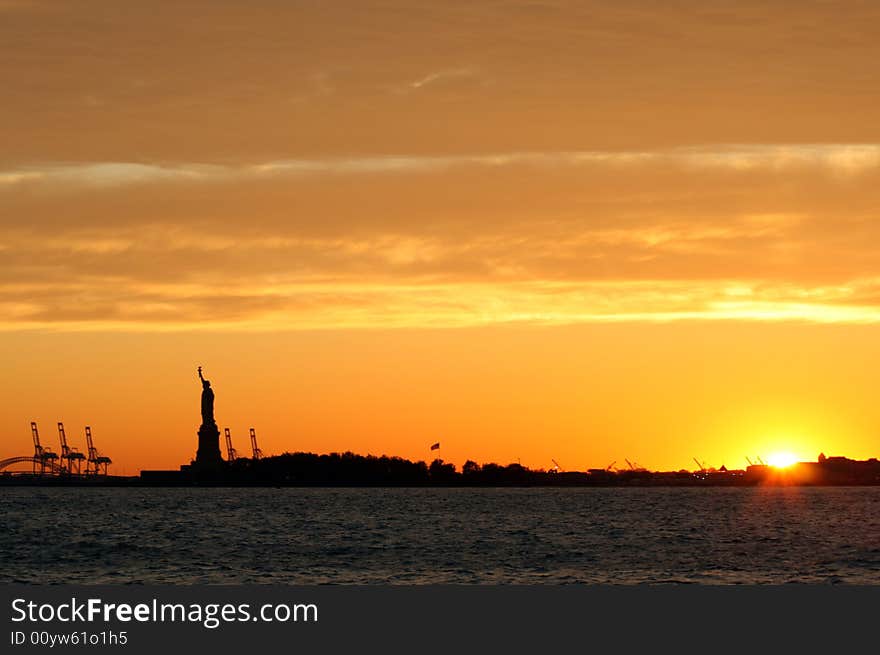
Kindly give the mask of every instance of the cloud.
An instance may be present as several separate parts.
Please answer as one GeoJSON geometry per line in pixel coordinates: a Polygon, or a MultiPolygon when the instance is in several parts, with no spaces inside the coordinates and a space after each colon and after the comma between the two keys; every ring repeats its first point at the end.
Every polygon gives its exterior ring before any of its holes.
{"type": "MultiPolygon", "coordinates": [[[[702,282],[641,281],[581,284],[536,282],[505,285],[420,285],[345,283],[330,286],[319,283],[286,283],[259,286],[237,285],[121,285],[109,279],[103,284],[91,285],[87,293],[74,294],[34,293],[33,289],[0,288],[0,310],[4,317],[0,329],[218,330],[379,329],[410,327],[459,327],[517,323],[556,325],[584,322],[665,322],[687,320],[806,321],[820,323],[880,323],[880,307],[847,302],[853,298],[853,289],[801,288],[760,283],[747,290],[734,281],[702,282]]],[[[874,280],[862,282],[862,289],[880,294],[880,282],[874,280]]]]}
{"type": "Polygon", "coordinates": [[[874,279],[880,260],[873,245],[880,237],[876,211],[880,197],[880,145],[838,145],[738,145],[634,151],[518,152],[465,155],[362,156],[227,162],[71,163],[9,167],[0,177],[0,321],[5,329],[46,328],[169,329],[327,329],[337,327],[451,326],[514,322],[722,320],[804,320],[822,322],[875,322],[880,294],[874,279]]]}
{"type": "Polygon", "coordinates": [[[757,262],[755,243],[786,244],[810,217],[785,215],[746,215],[720,226],[689,229],[683,224],[624,230],[595,229],[567,235],[533,228],[528,232],[459,239],[386,234],[365,238],[205,235],[178,227],[174,230],[123,227],[117,232],[70,232],[41,240],[32,233],[9,234],[0,268],[0,325],[1,329],[226,330],[368,329],[408,327],[455,327],[513,323],[558,324],[585,322],[662,322],[688,320],[806,321],[822,323],[874,323],[880,321],[880,277],[852,274],[835,281],[816,282],[793,271],[762,278],[761,271],[775,273],[773,267],[757,262]]]}
{"type": "MultiPolygon", "coordinates": [[[[0,27],[0,77],[4,82],[3,161],[9,163],[84,158],[107,162],[279,160],[294,150],[316,156],[379,152],[445,152],[463,145],[475,152],[504,152],[516,146],[530,152],[587,151],[618,147],[635,151],[688,143],[800,141],[845,142],[874,138],[877,72],[863,63],[876,60],[879,46],[870,29],[879,14],[873,3],[854,3],[842,12],[824,3],[812,3],[794,14],[782,4],[707,9],[695,2],[669,9],[642,2],[624,8],[597,3],[539,3],[491,2],[411,8],[399,3],[261,5],[243,7],[223,2],[207,15],[202,3],[179,3],[161,16],[148,4],[94,0],[85,9],[73,3],[37,3],[51,12],[12,11],[0,27]]],[[[30,6],[7,0],[1,6],[30,6]]]]}
{"type": "Polygon", "coordinates": [[[654,165],[667,165],[693,170],[723,170],[738,171],[819,168],[840,175],[853,175],[880,168],[880,144],[737,145],[679,148],[649,151],[512,152],[432,156],[410,155],[307,159],[283,159],[230,165],[226,164],[185,162],[172,164],[116,162],[55,163],[44,165],[32,165],[0,172],[0,189],[33,183],[65,187],[107,187],[162,182],[221,182],[236,179],[260,179],[274,176],[378,174],[387,173],[427,173],[463,167],[498,168],[523,166],[543,168],[605,166],[632,167],[654,165]]]}
{"type": "Polygon", "coordinates": [[[43,166],[32,166],[16,170],[0,172],[0,188],[32,183],[60,186],[85,187],[90,188],[119,186],[154,182],[187,180],[191,181],[202,180],[207,181],[220,179],[228,174],[228,170],[222,167],[199,164],[187,164],[171,166],[122,162],[54,164],[43,166]]]}
{"type": "Polygon", "coordinates": [[[406,89],[411,90],[418,90],[437,83],[451,80],[473,78],[476,76],[476,72],[469,68],[461,68],[457,69],[445,70],[431,73],[411,82],[407,85],[406,89]]]}

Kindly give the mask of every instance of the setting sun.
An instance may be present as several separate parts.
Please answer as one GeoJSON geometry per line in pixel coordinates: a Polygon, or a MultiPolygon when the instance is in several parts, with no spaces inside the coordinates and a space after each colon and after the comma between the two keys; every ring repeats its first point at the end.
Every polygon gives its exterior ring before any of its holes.
{"type": "Polygon", "coordinates": [[[775,468],[786,468],[791,466],[797,462],[798,458],[793,454],[789,452],[780,452],[772,454],[768,458],[768,463],[775,468]]]}

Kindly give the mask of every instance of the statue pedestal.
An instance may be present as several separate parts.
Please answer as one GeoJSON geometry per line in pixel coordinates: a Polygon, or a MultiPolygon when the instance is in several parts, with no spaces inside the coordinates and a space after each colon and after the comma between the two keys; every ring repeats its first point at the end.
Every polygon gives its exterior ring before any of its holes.
{"type": "Polygon", "coordinates": [[[220,433],[216,423],[206,424],[203,423],[200,427],[198,433],[198,448],[196,456],[195,463],[201,465],[214,465],[222,463],[222,459],[219,442],[220,433]]]}

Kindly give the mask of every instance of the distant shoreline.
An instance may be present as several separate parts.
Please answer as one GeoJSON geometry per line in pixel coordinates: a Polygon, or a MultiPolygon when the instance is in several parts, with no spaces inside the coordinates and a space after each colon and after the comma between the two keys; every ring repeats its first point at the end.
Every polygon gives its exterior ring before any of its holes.
{"type": "Polygon", "coordinates": [[[632,466],[628,469],[590,469],[586,471],[534,470],[515,463],[504,465],[493,463],[478,464],[470,459],[460,469],[438,458],[429,464],[397,457],[360,455],[351,452],[323,454],[297,452],[267,457],[220,459],[219,453],[209,461],[196,460],[175,470],[142,470],[139,476],[118,476],[98,474],[78,475],[62,469],[29,473],[0,474],[0,486],[81,487],[366,487],[449,488],[538,487],[564,488],[583,487],[667,487],[844,486],[880,486],[880,462],[875,458],[863,461],[821,455],[816,462],[799,462],[786,467],[775,467],[764,464],[752,465],[745,469],[704,469],[697,471],[652,471],[632,466]]]}
{"type": "Polygon", "coordinates": [[[450,488],[467,489],[548,488],[564,489],[585,488],[665,489],[676,488],[773,488],[842,487],[880,487],[880,481],[867,482],[825,483],[754,481],[725,482],[703,481],[630,481],[573,483],[559,482],[501,483],[492,484],[463,482],[459,483],[400,483],[378,482],[374,483],[338,481],[334,482],[258,481],[241,482],[216,480],[183,480],[176,482],[147,482],[136,476],[124,477],[111,476],[98,480],[45,478],[18,475],[14,476],[0,476],[0,487],[81,488],[264,488],[314,488],[337,489],[350,488],[403,489],[431,489],[450,488]]]}

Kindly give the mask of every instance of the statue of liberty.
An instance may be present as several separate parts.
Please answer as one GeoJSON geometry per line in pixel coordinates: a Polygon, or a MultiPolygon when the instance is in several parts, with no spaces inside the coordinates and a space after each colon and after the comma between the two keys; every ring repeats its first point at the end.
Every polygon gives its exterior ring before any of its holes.
{"type": "Polygon", "coordinates": [[[198,447],[195,464],[215,466],[222,461],[219,444],[219,431],[214,416],[214,402],[215,396],[209,381],[204,378],[201,366],[198,366],[198,375],[202,384],[201,405],[201,412],[202,422],[198,432],[198,447]]]}

